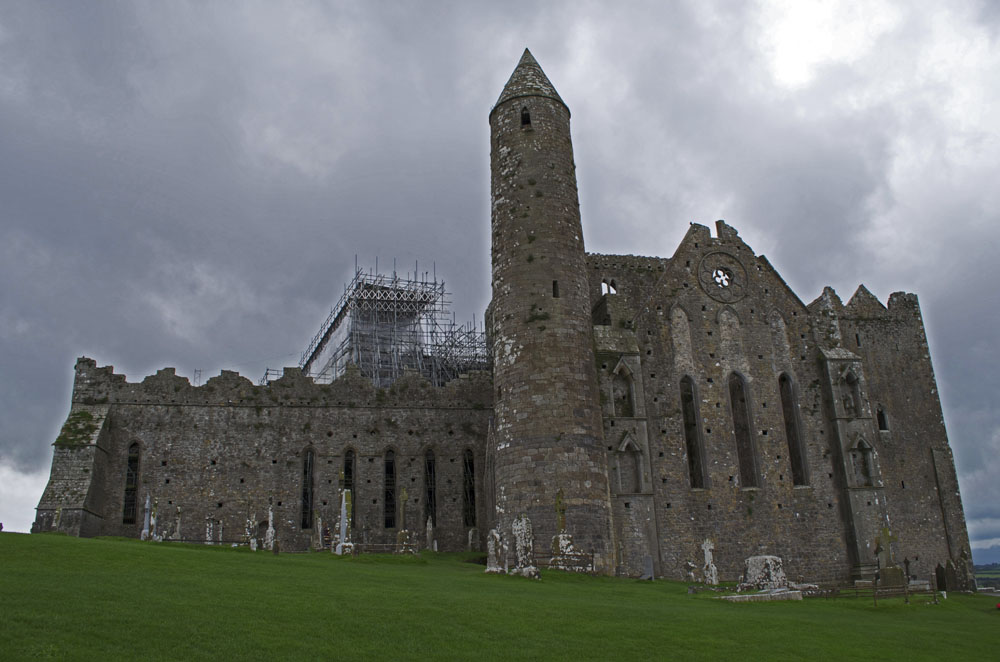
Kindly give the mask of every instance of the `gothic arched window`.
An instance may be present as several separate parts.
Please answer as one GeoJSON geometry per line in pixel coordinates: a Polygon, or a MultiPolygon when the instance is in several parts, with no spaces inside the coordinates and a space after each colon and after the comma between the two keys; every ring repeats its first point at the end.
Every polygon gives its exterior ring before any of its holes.
{"type": "Polygon", "coordinates": [[[437,525],[436,508],[436,463],[434,451],[428,449],[425,454],[424,475],[425,494],[424,515],[423,523],[430,519],[435,526],[437,525]]]}
{"type": "Polygon", "coordinates": [[[729,388],[734,430],[741,483],[741,487],[759,487],[759,480],[749,407],[746,384],[744,379],[739,373],[733,372],[729,378],[729,388]]]}
{"type": "Polygon", "coordinates": [[[396,512],[397,508],[396,493],[396,472],[394,451],[387,450],[384,457],[384,528],[396,528],[396,512]]]}
{"type": "Polygon", "coordinates": [[[314,454],[312,450],[307,450],[303,460],[302,485],[301,520],[301,529],[312,529],[313,491],[313,474],[314,454]]]}
{"type": "Polygon", "coordinates": [[[140,453],[140,447],[138,443],[134,443],[129,446],[127,455],[126,478],[124,492],[124,502],[122,524],[135,524],[136,520],[140,453]]]}
{"type": "Polygon", "coordinates": [[[350,492],[350,510],[348,514],[349,522],[353,527],[354,522],[355,504],[358,498],[355,492],[355,454],[352,449],[348,449],[345,453],[344,457],[343,476],[343,489],[350,492]]]}
{"type": "Polygon", "coordinates": [[[806,467],[805,454],[800,435],[794,385],[790,376],[786,373],[782,373],[779,378],[779,387],[787,441],[794,485],[808,485],[808,476],[806,467]]]}
{"type": "Polygon", "coordinates": [[[693,380],[688,375],[681,379],[680,386],[681,402],[690,481],[691,488],[705,488],[705,465],[702,450],[698,412],[693,380]]]}
{"type": "Polygon", "coordinates": [[[471,449],[465,449],[463,456],[463,522],[466,527],[472,527],[476,525],[475,481],[474,462],[474,457],[471,449]]]}

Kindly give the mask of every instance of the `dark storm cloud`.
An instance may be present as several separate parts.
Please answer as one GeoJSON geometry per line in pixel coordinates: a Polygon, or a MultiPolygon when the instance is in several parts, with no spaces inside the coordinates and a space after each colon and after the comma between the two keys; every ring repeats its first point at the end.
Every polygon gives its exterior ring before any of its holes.
{"type": "Polygon", "coordinates": [[[1000,241],[997,219],[997,102],[996,14],[987,2],[940,7],[872,3],[871,29],[838,34],[832,48],[855,39],[856,49],[819,58],[792,84],[778,67],[806,56],[781,56],[772,3],[635,3],[613,13],[600,3],[241,3],[7,4],[0,14],[0,277],[0,334],[4,379],[0,384],[0,464],[44,479],[52,440],[67,410],[73,359],[86,353],[137,380],[165,365],[209,376],[226,367],[256,379],[266,367],[292,366],[349,278],[356,254],[362,266],[435,269],[453,292],[459,321],[481,316],[489,296],[487,113],[525,45],[530,47],[571,108],[586,241],[591,251],[670,255],[690,223],[726,218],[759,253],[765,253],[806,303],[830,283],[846,301],[862,281],[884,301],[896,289],[919,292],[973,537],[1000,538],[996,472],[1000,470],[1000,418],[992,406],[997,392],[998,269],[990,252],[1000,241]]]}

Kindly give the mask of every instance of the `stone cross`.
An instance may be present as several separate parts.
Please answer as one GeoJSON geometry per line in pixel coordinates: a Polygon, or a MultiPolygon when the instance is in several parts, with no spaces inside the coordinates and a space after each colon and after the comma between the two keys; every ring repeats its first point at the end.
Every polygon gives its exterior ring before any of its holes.
{"type": "Polygon", "coordinates": [[[891,547],[891,543],[898,541],[898,537],[892,535],[888,527],[883,526],[880,536],[876,537],[876,548],[875,552],[879,557],[880,567],[888,567],[895,566],[895,562],[891,547]]]}
{"type": "Polygon", "coordinates": [[[556,495],[555,508],[557,520],[557,533],[564,533],[566,528],[565,514],[566,510],[565,505],[563,502],[563,493],[562,489],[559,489],[556,495]]]}

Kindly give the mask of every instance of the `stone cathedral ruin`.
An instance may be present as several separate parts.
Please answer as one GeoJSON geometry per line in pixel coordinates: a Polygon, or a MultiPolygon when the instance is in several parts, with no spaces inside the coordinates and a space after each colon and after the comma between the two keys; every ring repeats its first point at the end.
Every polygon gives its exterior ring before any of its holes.
{"type": "Polygon", "coordinates": [[[355,551],[491,549],[492,570],[524,553],[544,565],[609,574],[717,581],[738,580],[748,556],[779,557],[789,578],[834,582],[862,579],[906,563],[907,575],[971,589],[970,542],[916,295],[895,292],[884,306],[862,285],[845,304],[831,288],[806,305],[726,222],[712,229],[693,223],[671,258],[589,254],[584,251],[568,108],[530,53],[526,50],[489,115],[492,183],[492,295],[483,332],[449,323],[443,285],[434,280],[358,271],[297,366],[255,383],[230,371],[195,386],[168,367],[136,384],[87,358],[78,359],[70,413],[56,441],[50,479],[38,506],[33,530],[261,545],[278,541],[282,550],[353,547],[355,551]]]}

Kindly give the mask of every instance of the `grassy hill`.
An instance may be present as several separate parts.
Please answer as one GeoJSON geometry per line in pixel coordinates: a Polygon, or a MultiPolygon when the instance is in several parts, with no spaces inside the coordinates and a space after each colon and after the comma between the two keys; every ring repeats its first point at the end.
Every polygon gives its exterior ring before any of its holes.
{"type": "Polygon", "coordinates": [[[686,584],[663,581],[649,582],[545,573],[541,581],[483,574],[483,568],[455,555],[335,557],[328,553],[276,555],[240,549],[59,536],[0,533],[0,659],[19,659],[534,659],[599,660],[700,659],[992,659],[1000,648],[1000,611],[987,596],[953,595],[935,606],[927,598],[880,600],[877,608],[868,600],[846,598],[767,603],[733,604],[714,599],[710,593],[687,594],[686,584]]]}

